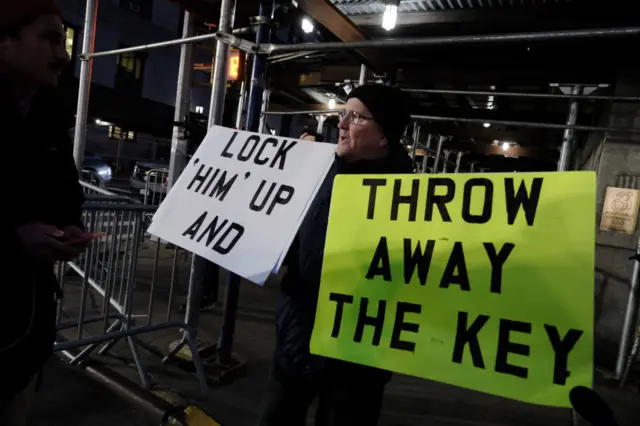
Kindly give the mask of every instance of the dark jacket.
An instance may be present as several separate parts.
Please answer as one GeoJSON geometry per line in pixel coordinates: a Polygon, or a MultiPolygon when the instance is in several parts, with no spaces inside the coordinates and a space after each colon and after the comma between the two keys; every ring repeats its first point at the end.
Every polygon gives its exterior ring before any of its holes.
{"type": "Polygon", "coordinates": [[[52,93],[42,91],[32,99],[25,117],[21,112],[5,77],[0,74],[0,135],[2,151],[2,180],[3,214],[1,234],[5,249],[1,258],[3,267],[2,290],[3,307],[0,311],[0,324],[4,325],[0,341],[0,366],[3,383],[0,395],[20,390],[51,354],[55,335],[55,310],[54,295],[58,287],[54,274],[53,264],[35,260],[22,250],[16,230],[21,225],[38,222],[54,225],[62,228],[69,225],[81,226],[81,209],[84,199],[72,155],[72,145],[69,135],[69,116],[63,114],[63,108],[52,93]]]}
{"type": "Polygon", "coordinates": [[[309,344],[314,322],[319,287],[332,188],[334,179],[337,174],[365,174],[412,173],[413,169],[411,160],[406,153],[400,149],[394,149],[382,160],[363,161],[349,164],[338,157],[318,192],[299,230],[286,259],[285,264],[288,268],[282,280],[283,296],[278,307],[277,322],[276,374],[279,371],[290,377],[304,377],[314,380],[318,377],[318,373],[326,370],[329,363],[341,370],[349,370],[349,374],[361,376],[375,374],[389,378],[390,374],[355,364],[338,362],[309,354],[309,344]]]}

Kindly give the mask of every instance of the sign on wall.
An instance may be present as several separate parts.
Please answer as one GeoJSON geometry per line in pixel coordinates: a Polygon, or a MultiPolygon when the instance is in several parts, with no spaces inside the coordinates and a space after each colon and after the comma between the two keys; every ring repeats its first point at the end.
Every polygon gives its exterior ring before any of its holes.
{"type": "Polygon", "coordinates": [[[569,390],[578,385],[591,386],[593,361],[595,174],[588,172],[471,175],[405,176],[338,176],[334,185],[319,298],[311,346],[312,353],[424,378],[536,404],[569,407],[569,390]]]}
{"type": "Polygon", "coordinates": [[[334,159],[335,145],[309,142],[235,130],[217,126],[212,128],[156,213],[149,229],[150,233],[195,253],[257,284],[263,284],[271,272],[278,270],[310,204],[334,159]]]}
{"type": "Polygon", "coordinates": [[[640,191],[632,189],[624,188],[608,187],[606,193],[600,225],[600,230],[613,231],[633,235],[636,231],[640,200],[640,191]]]}

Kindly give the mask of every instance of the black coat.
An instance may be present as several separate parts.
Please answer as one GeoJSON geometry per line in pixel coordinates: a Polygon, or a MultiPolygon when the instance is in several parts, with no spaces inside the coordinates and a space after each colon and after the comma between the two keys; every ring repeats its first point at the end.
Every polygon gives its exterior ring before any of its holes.
{"type": "Polygon", "coordinates": [[[333,370],[340,370],[340,374],[345,374],[360,377],[376,375],[383,380],[390,378],[390,373],[350,363],[346,363],[310,355],[309,346],[314,321],[320,281],[325,240],[328,222],[331,195],[334,178],[338,174],[363,174],[412,173],[413,169],[412,162],[406,153],[400,149],[394,149],[384,159],[358,162],[350,164],[337,157],[333,166],[318,192],[301,226],[284,263],[288,269],[282,280],[283,294],[277,310],[277,344],[275,366],[276,375],[280,372],[289,377],[315,380],[329,368],[333,370]]]}
{"type": "Polygon", "coordinates": [[[53,264],[37,262],[22,250],[16,230],[21,225],[38,222],[63,227],[70,225],[81,226],[81,209],[84,199],[72,155],[72,145],[69,135],[70,116],[63,114],[64,110],[54,94],[42,91],[35,96],[28,107],[26,116],[20,112],[19,105],[4,76],[0,75],[0,138],[2,142],[2,181],[3,213],[1,234],[5,249],[2,258],[2,293],[3,307],[0,311],[0,319],[3,329],[0,341],[0,365],[2,369],[3,384],[0,396],[13,388],[20,388],[51,354],[55,335],[55,311],[54,294],[58,287],[53,271],[53,264]]]}

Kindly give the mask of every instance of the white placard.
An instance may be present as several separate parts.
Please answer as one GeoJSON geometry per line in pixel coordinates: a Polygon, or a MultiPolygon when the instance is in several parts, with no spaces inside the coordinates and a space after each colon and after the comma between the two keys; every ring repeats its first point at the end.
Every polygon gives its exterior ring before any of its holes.
{"type": "Polygon", "coordinates": [[[148,232],[209,260],[261,286],[272,271],[277,272],[309,206],[333,162],[336,145],[258,134],[216,126],[211,129],[187,166],[155,214],[148,232]]]}

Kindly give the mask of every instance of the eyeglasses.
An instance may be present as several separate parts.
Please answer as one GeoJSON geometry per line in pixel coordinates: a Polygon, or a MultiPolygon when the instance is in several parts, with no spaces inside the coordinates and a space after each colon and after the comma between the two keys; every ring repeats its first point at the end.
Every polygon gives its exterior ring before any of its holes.
{"type": "Polygon", "coordinates": [[[340,121],[345,120],[349,124],[362,125],[369,121],[373,119],[372,117],[365,117],[354,111],[347,111],[343,110],[339,112],[340,121]]]}

